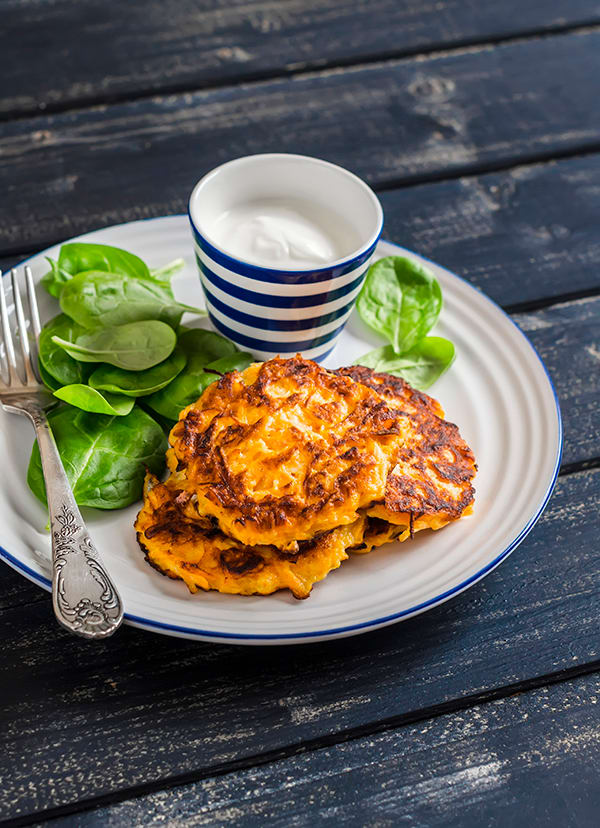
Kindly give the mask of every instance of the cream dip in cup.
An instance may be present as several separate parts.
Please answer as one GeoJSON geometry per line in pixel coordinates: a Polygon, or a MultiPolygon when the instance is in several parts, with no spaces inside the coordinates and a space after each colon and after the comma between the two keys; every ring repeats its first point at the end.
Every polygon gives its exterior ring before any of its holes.
{"type": "Polygon", "coordinates": [[[320,361],[333,350],[356,301],[383,225],[383,211],[375,194],[360,178],[338,166],[316,158],[289,154],[263,154],[240,158],[220,165],[201,179],[190,194],[189,217],[209,318],[217,331],[260,360],[297,354],[320,361]]]}

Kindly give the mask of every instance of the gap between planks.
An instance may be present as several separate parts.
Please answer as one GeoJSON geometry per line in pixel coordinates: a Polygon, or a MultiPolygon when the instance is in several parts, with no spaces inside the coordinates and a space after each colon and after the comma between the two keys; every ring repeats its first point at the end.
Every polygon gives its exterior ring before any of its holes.
{"type": "Polygon", "coordinates": [[[428,707],[339,732],[248,757],[238,761],[232,761],[206,768],[134,786],[112,793],[82,800],[53,808],[45,809],[8,820],[0,820],[0,826],[29,826],[39,822],[120,803],[134,798],[196,782],[277,762],[297,755],[335,746],[446,715],[459,712],[545,687],[567,682],[579,677],[592,674],[600,671],[600,659],[570,669],[548,674],[428,707]]]}
{"type": "MultiPolygon", "coordinates": [[[[529,160],[516,163],[512,161],[505,164],[489,165],[484,169],[471,169],[467,172],[458,171],[447,175],[402,185],[390,186],[372,186],[376,193],[415,186],[419,184],[440,182],[450,180],[476,178],[487,173],[502,172],[517,170],[572,157],[581,157],[600,154],[600,141],[596,147],[585,152],[577,151],[553,154],[547,158],[529,160]]],[[[544,296],[528,301],[517,303],[497,304],[510,316],[522,313],[530,313],[550,308],[563,303],[600,296],[600,283],[598,286],[577,291],[566,292],[552,296],[544,296]]],[[[62,238],[51,238],[44,241],[37,250],[33,251],[28,247],[0,250],[0,274],[6,274],[14,267],[20,267],[22,263],[42,253],[50,247],[64,243],[66,240],[62,238]]],[[[93,232],[101,228],[87,228],[85,233],[93,232]]]]}
{"type": "Polygon", "coordinates": [[[200,80],[194,83],[186,82],[144,88],[135,93],[130,92],[74,97],[68,101],[53,103],[41,103],[35,107],[16,108],[0,114],[0,122],[14,121],[89,109],[99,106],[126,104],[157,97],[223,89],[240,85],[255,84],[325,74],[351,68],[359,70],[364,67],[395,61],[425,60],[437,57],[447,57],[509,44],[548,39],[566,34],[586,34],[600,31],[600,24],[595,20],[589,20],[555,26],[541,31],[536,29],[489,37],[458,38],[451,43],[445,43],[427,48],[409,48],[377,52],[356,57],[321,62],[317,60],[305,63],[293,63],[280,69],[229,76],[221,81],[217,79],[204,83],[200,80]]]}
{"type": "Polygon", "coordinates": [[[600,457],[594,457],[582,461],[578,461],[571,463],[561,464],[558,476],[563,477],[569,475],[600,468],[600,457]]]}
{"type": "Polygon", "coordinates": [[[575,301],[589,299],[597,297],[600,293],[600,283],[597,287],[591,288],[559,294],[551,297],[541,298],[524,302],[501,305],[502,309],[509,315],[516,315],[524,313],[529,313],[550,308],[556,305],[563,304],[575,301]]]}
{"type": "Polygon", "coordinates": [[[377,192],[384,192],[400,189],[404,189],[414,186],[464,178],[470,178],[497,172],[503,172],[518,168],[531,166],[578,157],[583,157],[600,153],[600,140],[594,140],[576,145],[562,150],[558,149],[516,156],[508,156],[497,161],[465,164],[443,172],[419,173],[412,175],[407,175],[400,179],[389,179],[373,183],[369,186],[377,192]]]}
{"type": "MultiPolygon", "coordinates": [[[[369,185],[376,193],[381,193],[405,189],[422,185],[462,179],[468,179],[499,172],[507,172],[575,158],[583,158],[589,156],[600,155],[600,140],[595,140],[562,150],[557,149],[546,152],[533,153],[527,156],[512,156],[493,162],[465,164],[446,171],[408,175],[398,179],[390,179],[374,182],[369,185]]],[[[560,298],[541,298],[538,305],[537,300],[527,303],[502,306],[509,313],[524,312],[544,308],[562,301],[595,296],[600,290],[595,291],[565,294],[560,298]]],[[[38,254],[48,248],[67,241],[63,238],[50,237],[41,242],[37,251],[31,252],[31,245],[23,247],[8,247],[0,250],[0,258],[5,259],[22,256],[28,258],[38,254]]],[[[91,227],[84,231],[88,233],[103,228],[99,227],[91,227]]],[[[147,216],[153,218],[163,216],[147,216]]]]}

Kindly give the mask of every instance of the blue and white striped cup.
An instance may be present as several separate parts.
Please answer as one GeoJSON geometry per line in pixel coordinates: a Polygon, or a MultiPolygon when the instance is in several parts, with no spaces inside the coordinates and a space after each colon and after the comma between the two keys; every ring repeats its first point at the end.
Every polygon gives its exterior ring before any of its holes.
{"type": "Polygon", "coordinates": [[[338,166],[316,158],[287,154],[263,154],[240,158],[217,167],[198,182],[190,197],[189,214],[196,255],[210,320],[217,331],[261,360],[298,353],[320,362],[332,351],[353,308],[382,229],[383,215],[381,205],[372,190],[358,177],[338,166]],[[315,211],[326,211],[352,230],[354,245],[345,256],[315,269],[277,269],[260,265],[240,258],[215,241],[212,229],[217,218],[237,206],[261,200],[296,199],[304,204],[314,205],[315,211]]]}

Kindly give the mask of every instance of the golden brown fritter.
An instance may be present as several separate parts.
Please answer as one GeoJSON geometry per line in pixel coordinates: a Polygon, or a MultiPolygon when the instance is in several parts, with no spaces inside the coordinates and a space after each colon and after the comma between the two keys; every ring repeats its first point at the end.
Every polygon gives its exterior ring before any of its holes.
{"type": "Polygon", "coordinates": [[[413,425],[405,433],[406,438],[395,459],[395,463],[388,476],[384,501],[374,504],[366,511],[369,516],[405,526],[407,530],[401,540],[424,528],[437,529],[469,513],[474,497],[474,489],[471,482],[477,472],[474,456],[455,425],[443,419],[444,412],[437,401],[425,394],[414,389],[400,378],[384,374],[378,374],[363,366],[352,366],[338,371],[379,392],[390,406],[396,407],[401,414],[409,416],[413,425]]]}
{"type": "Polygon", "coordinates": [[[473,455],[454,425],[444,420],[440,403],[399,379],[358,365],[330,372],[300,357],[276,359],[225,376],[207,389],[199,400],[182,412],[171,433],[168,462],[171,474],[164,484],[148,476],[143,507],[136,522],[139,542],[152,566],[172,578],[182,578],[192,592],[211,589],[238,594],[266,594],[288,587],[296,597],[307,597],[314,584],[340,565],[350,551],[365,552],[394,540],[404,541],[423,528],[437,529],[471,511],[474,491],[471,483],[476,470],[473,455]]]}
{"type": "Polygon", "coordinates": [[[172,474],[167,485],[195,495],[198,514],[213,516],[225,534],[247,545],[266,544],[293,551],[298,541],[309,539],[318,533],[358,520],[358,511],[384,498],[388,474],[411,423],[374,390],[345,376],[336,375],[299,356],[252,365],[242,373],[232,372],[208,388],[197,402],[183,411],[171,434],[168,461],[172,474]]]}
{"type": "Polygon", "coordinates": [[[348,557],[347,550],[361,543],[365,518],[360,516],[354,523],[333,529],[310,540],[300,542],[295,553],[287,553],[273,546],[261,545],[250,547],[224,535],[210,518],[200,520],[187,492],[176,492],[148,474],[145,488],[144,505],[136,521],[137,537],[149,563],[160,572],[172,578],[183,580],[191,592],[214,589],[224,593],[249,595],[254,594],[268,594],[288,587],[296,598],[307,598],[314,583],[322,579],[348,557]]]}

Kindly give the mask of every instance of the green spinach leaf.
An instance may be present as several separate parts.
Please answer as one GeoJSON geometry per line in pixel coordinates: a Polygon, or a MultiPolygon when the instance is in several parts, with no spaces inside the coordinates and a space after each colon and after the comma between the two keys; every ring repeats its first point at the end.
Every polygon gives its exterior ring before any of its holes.
{"type": "Polygon", "coordinates": [[[47,388],[53,392],[57,390],[62,387],[62,383],[55,379],[52,375],[48,373],[39,359],[38,360],[38,369],[43,383],[47,388]]]}
{"type": "Polygon", "coordinates": [[[149,414],[156,422],[160,424],[167,437],[173,427],[175,422],[170,418],[166,418],[145,404],[146,398],[140,398],[137,404],[149,414]]]}
{"type": "Polygon", "coordinates": [[[40,281],[43,287],[54,297],[58,299],[64,283],[70,279],[72,275],[65,271],[61,270],[57,260],[46,257],[51,269],[42,277],[40,281]]]}
{"type": "Polygon", "coordinates": [[[65,284],[60,295],[61,310],[85,328],[95,328],[99,326],[115,326],[133,322],[148,320],[161,320],[176,329],[180,321],[182,314],[187,311],[200,315],[206,315],[205,311],[185,305],[174,300],[169,286],[163,283],[115,274],[92,271],[79,273],[65,284]]]}
{"type": "Polygon", "coordinates": [[[213,361],[206,366],[209,372],[216,372],[223,375],[233,371],[242,371],[258,360],[247,352],[237,352],[237,353],[226,356],[213,361]]]}
{"type": "Polygon", "coordinates": [[[190,328],[181,326],[178,343],[187,355],[188,361],[195,360],[205,365],[217,359],[238,353],[236,346],[229,340],[213,331],[197,328],[190,328]]]}
{"type": "Polygon", "coordinates": [[[67,385],[85,382],[92,368],[75,360],[60,346],[53,341],[54,335],[67,342],[73,342],[87,331],[64,314],[59,314],[43,326],[39,339],[39,362],[46,373],[61,385],[67,385]]]}
{"type": "MultiPolygon", "coordinates": [[[[217,361],[240,358],[254,360],[248,355],[241,355],[230,341],[210,331],[197,329],[187,329],[180,335],[179,344],[186,353],[187,361],[185,369],[167,386],[156,393],[144,398],[144,402],[156,412],[170,420],[177,420],[181,410],[199,398],[205,388],[217,379],[215,373],[206,373],[205,368],[211,368],[217,361]]],[[[233,368],[222,369],[218,367],[213,370],[224,372],[233,368]]]]}
{"type": "Polygon", "coordinates": [[[186,363],[186,353],[178,345],[169,357],[153,367],[140,371],[127,370],[104,364],[95,369],[89,378],[88,382],[91,387],[104,391],[134,397],[142,397],[158,391],[168,385],[183,369],[186,363]]]}
{"type": "Polygon", "coordinates": [[[43,285],[49,293],[58,299],[65,283],[78,273],[88,271],[99,271],[128,276],[139,279],[148,279],[153,278],[146,264],[137,256],[119,248],[107,245],[77,242],[63,244],[60,249],[58,260],[48,259],[51,269],[41,280],[43,285]]]}
{"type": "Polygon", "coordinates": [[[103,393],[87,385],[81,384],[73,384],[62,387],[54,392],[54,396],[70,405],[91,413],[105,414],[119,416],[127,415],[132,409],[135,402],[133,398],[117,394],[103,393]]]}
{"type": "MultiPolygon", "coordinates": [[[[103,509],[120,509],[140,499],[146,468],[159,475],[164,467],[164,455],[167,445],[163,430],[150,415],[135,406],[128,415],[118,417],[93,414],[71,407],[63,407],[49,412],[49,421],[70,483],[78,504],[103,509]]],[[[45,489],[38,446],[34,443],[28,470],[27,480],[32,492],[46,504],[45,489]]]]}
{"type": "Polygon", "coordinates": [[[83,362],[103,362],[126,370],[141,371],[158,364],[171,354],[176,344],[176,335],[172,328],[163,322],[151,320],[111,327],[101,328],[80,335],[75,342],[69,342],[57,336],[52,336],[52,341],[66,351],[73,359],[83,362]]]}
{"type": "Polygon", "coordinates": [[[162,282],[169,282],[173,276],[185,266],[185,261],[181,258],[177,258],[161,268],[150,269],[150,277],[155,280],[162,282]]]}
{"type": "Polygon", "coordinates": [[[355,364],[366,366],[378,372],[387,373],[402,377],[417,389],[424,390],[431,386],[450,366],[455,358],[455,348],[452,342],[444,338],[432,336],[423,338],[416,346],[400,355],[396,354],[392,346],[388,345],[374,350],[359,358],[355,364]]]}
{"type": "Polygon", "coordinates": [[[357,310],[363,321],[392,344],[395,353],[402,353],[412,348],[426,335],[436,322],[442,306],[441,287],[429,271],[405,257],[390,256],[379,260],[370,267],[363,287],[357,301],[357,310]]]}

